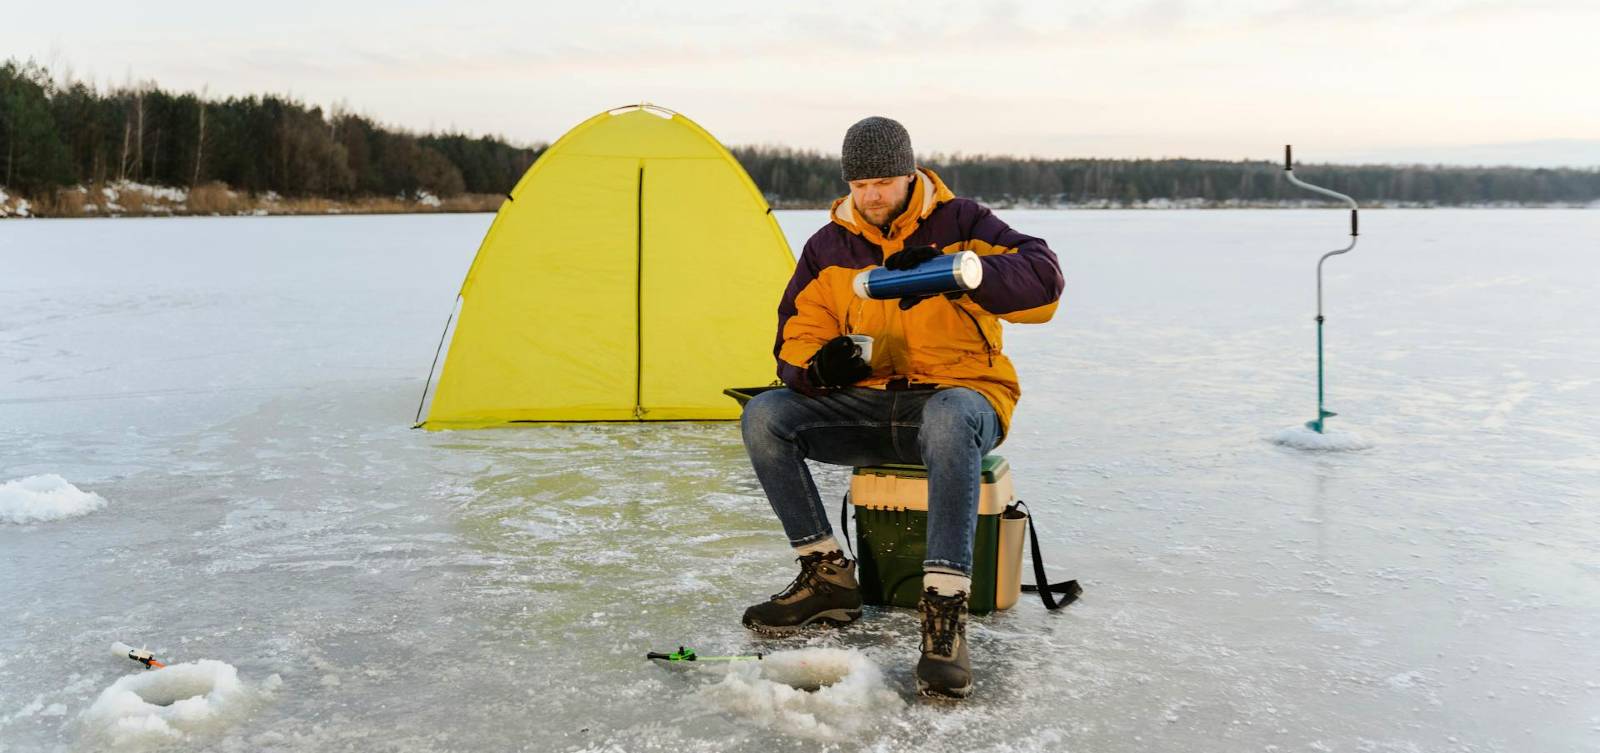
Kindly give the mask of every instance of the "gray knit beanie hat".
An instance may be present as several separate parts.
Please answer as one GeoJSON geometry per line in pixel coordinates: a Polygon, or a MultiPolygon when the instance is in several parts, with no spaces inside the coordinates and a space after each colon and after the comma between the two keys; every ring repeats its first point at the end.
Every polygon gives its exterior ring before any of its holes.
{"type": "Polygon", "coordinates": [[[885,117],[873,116],[861,120],[850,127],[845,135],[841,156],[842,177],[845,181],[909,175],[916,170],[909,134],[899,122],[885,117]]]}

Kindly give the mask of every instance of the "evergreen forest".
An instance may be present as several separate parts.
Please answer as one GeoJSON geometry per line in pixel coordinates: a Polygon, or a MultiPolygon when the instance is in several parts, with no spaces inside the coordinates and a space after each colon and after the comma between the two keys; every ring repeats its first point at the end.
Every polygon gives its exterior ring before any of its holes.
{"type": "MultiPolygon", "coordinates": [[[[234,191],[295,197],[438,196],[506,193],[542,152],[544,144],[515,145],[501,138],[454,133],[415,134],[339,108],[325,110],[288,97],[271,95],[209,99],[197,93],[171,93],[150,82],[107,88],[58,77],[34,62],[0,62],[0,186],[25,196],[45,197],[66,187],[102,185],[121,181],[184,188],[220,183],[234,191]]],[[[1006,206],[1152,206],[1168,201],[1198,206],[1276,205],[1308,199],[1282,179],[1280,162],[1179,159],[1060,159],[923,154],[922,158],[959,194],[1006,206]]],[[[1414,165],[1301,165],[1298,171],[1307,179],[1351,195],[1366,205],[1433,206],[1512,205],[1586,205],[1600,202],[1600,168],[1449,167],[1414,165]]],[[[823,207],[844,192],[837,156],[777,146],[737,146],[730,149],[774,206],[788,208],[823,207]]]]}

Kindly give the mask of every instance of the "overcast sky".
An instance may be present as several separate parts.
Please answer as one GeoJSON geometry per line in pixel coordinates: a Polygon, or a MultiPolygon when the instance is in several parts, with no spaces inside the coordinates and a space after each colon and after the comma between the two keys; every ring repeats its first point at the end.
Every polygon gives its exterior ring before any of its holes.
{"type": "Polygon", "coordinates": [[[848,124],[874,113],[906,123],[919,153],[1001,153],[1046,156],[1274,158],[1288,142],[1305,161],[1374,161],[1600,165],[1599,0],[1349,2],[1290,0],[1102,2],[723,2],[583,3],[282,0],[270,3],[80,1],[13,4],[0,27],[0,57],[30,58],[102,85],[149,79],[169,90],[206,90],[213,96],[285,92],[322,107],[341,102],[384,123],[420,130],[455,129],[525,142],[548,141],[598,111],[644,100],[683,112],[727,144],[781,144],[835,152],[848,124]]]}

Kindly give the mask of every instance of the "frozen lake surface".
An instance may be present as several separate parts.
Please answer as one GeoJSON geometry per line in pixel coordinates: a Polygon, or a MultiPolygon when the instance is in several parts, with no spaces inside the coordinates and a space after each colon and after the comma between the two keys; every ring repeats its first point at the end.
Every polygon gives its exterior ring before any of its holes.
{"type": "MultiPolygon", "coordinates": [[[[910,612],[873,612],[854,628],[781,641],[756,640],[737,624],[742,608],[782,588],[795,568],[731,423],[538,426],[436,434],[409,429],[443,319],[490,216],[0,221],[0,484],[25,479],[78,501],[67,518],[0,521],[0,751],[75,750],[370,751],[1312,751],[1597,751],[1600,736],[1600,211],[1370,211],[1356,252],[1327,262],[1329,422],[1373,443],[1363,452],[1306,453],[1270,441],[1315,413],[1314,260],[1345,241],[1342,211],[1173,212],[1002,211],[1018,229],[1049,239],[1067,270],[1066,302],[1055,323],[1006,330],[1025,391],[1004,453],[1037,517],[1054,578],[1079,577],[1085,598],[1055,615],[1031,601],[972,624],[977,695],[959,706],[918,700],[911,691],[917,626],[910,612]],[[683,644],[714,654],[802,649],[846,678],[815,694],[793,691],[754,669],[660,668],[641,657],[683,644]],[[119,639],[188,666],[159,689],[106,647],[119,639]]],[[[779,212],[794,247],[824,220],[821,212],[779,212]]],[[[818,478],[835,506],[846,476],[827,469],[818,478]]]]}

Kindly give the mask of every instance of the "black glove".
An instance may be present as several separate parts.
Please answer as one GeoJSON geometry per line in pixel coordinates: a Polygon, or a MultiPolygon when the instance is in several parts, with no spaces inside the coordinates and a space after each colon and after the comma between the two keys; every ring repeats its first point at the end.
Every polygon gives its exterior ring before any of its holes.
{"type": "Polygon", "coordinates": [[[817,352],[807,368],[808,377],[814,386],[830,389],[849,386],[870,376],[872,367],[862,358],[859,346],[847,336],[839,336],[825,343],[817,352]]]}
{"type": "Polygon", "coordinates": [[[940,255],[939,251],[930,245],[906,248],[886,258],[883,266],[888,269],[898,271],[908,270],[940,255]]]}

